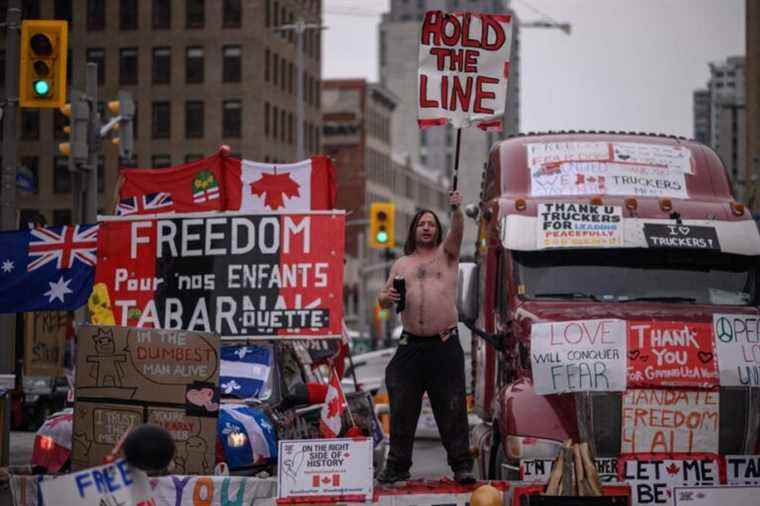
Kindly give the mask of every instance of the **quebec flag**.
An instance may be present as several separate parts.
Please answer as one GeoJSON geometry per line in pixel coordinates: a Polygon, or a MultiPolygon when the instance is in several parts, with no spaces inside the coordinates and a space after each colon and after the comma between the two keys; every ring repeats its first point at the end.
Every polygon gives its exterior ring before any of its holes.
{"type": "Polygon", "coordinates": [[[259,409],[244,405],[222,404],[217,424],[218,436],[222,443],[226,462],[232,470],[259,464],[277,461],[277,447],[275,430],[267,416],[259,409]]]}
{"type": "Polygon", "coordinates": [[[221,351],[220,374],[220,390],[222,395],[234,396],[242,399],[257,398],[266,389],[271,370],[272,352],[270,348],[261,346],[250,345],[246,346],[222,346],[221,351]]]}
{"type": "Polygon", "coordinates": [[[26,230],[0,232],[0,313],[11,313],[44,310],[73,310],[85,305],[92,290],[95,266],[97,262],[97,243],[98,225],[66,225],[55,227],[39,227],[26,230]]]}

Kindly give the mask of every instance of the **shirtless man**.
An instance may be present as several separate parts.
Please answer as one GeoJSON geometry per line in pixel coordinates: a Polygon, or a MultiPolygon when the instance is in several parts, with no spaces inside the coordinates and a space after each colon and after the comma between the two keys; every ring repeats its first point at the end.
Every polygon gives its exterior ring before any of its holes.
{"type": "Polygon", "coordinates": [[[393,279],[397,276],[404,277],[406,291],[405,308],[401,313],[403,329],[397,350],[386,370],[386,381],[391,409],[390,450],[385,469],[379,478],[380,483],[391,483],[409,479],[415,431],[420,413],[423,394],[427,392],[455,480],[460,483],[474,483],[465,398],[464,354],[459,341],[457,329],[458,316],[455,301],[457,282],[459,253],[463,234],[464,219],[460,206],[463,198],[459,192],[450,192],[449,201],[452,207],[451,228],[444,240],[442,227],[435,213],[429,210],[421,210],[413,218],[404,250],[404,255],[393,264],[385,287],[377,294],[380,307],[388,308],[400,300],[400,295],[393,287],[393,279]]]}

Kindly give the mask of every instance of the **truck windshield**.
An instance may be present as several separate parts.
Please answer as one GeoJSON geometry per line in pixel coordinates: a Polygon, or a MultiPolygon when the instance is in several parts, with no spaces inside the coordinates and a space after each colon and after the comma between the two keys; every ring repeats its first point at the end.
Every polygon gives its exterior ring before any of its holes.
{"type": "Polygon", "coordinates": [[[513,250],[519,294],[526,299],[567,299],[625,303],[639,300],[691,304],[734,305],[754,305],[756,301],[756,257],[699,251],[638,249],[606,249],[602,250],[559,250],[522,252],[513,250]]]}

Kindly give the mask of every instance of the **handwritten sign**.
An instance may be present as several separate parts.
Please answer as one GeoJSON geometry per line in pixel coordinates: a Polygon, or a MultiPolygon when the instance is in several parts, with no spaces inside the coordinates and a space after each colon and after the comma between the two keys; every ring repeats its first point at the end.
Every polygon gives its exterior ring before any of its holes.
{"type": "Polygon", "coordinates": [[[726,480],[728,484],[739,485],[760,485],[760,455],[725,455],[726,469],[726,480]]]}
{"type": "Polygon", "coordinates": [[[713,319],[715,340],[718,354],[718,361],[721,386],[733,386],[756,387],[760,386],[760,318],[752,315],[732,314],[714,314],[713,319]]]}
{"type": "Polygon", "coordinates": [[[531,332],[531,354],[532,374],[536,393],[544,395],[558,393],[584,391],[623,391],[626,387],[626,354],[627,342],[625,321],[614,319],[591,320],[542,323],[533,324],[531,332]]]}
{"type": "MultiPolygon", "coordinates": [[[[522,459],[520,462],[520,477],[521,481],[547,483],[551,472],[554,459],[522,459]]],[[[594,464],[601,482],[606,483],[617,481],[618,476],[617,463],[617,458],[594,458],[594,464]]]]}
{"type": "Polygon", "coordinates": [[[78,344],[72,461],[75,469],[98,464],[128,429],[140,425],[145,421],[162,426],[174,436],[176,450],[173,465],[177,472],[191,474],[211,474],[214,464],[216,424],[219,408],[219,337],[211,334],[187,331],[84,325],[78,329],[78,344]]]}
{"type": "Polygon", "coordinates": [[[145,505],[154,504],[150,485],[146,474],[138,469],[130,467],[125,460],[120,460],[110,464],[96,467],[58,477],[54,479],[41,481],[40,486],[45,504],[65,504],[85,506],[97,506],[122,504],[139,505],[145,505]]]}
{"type": "Polygon", "coordinates": [[[662,458],[656,457],[643,459],[639,459],[634,456],[622,456],[620,462],[621,480],[630,483],[632,491],[632,505],[639,506],[658,504],[671,505],[674,487],[686,485],[697,486],[705,486],[718,485],[720,481],[720,461],[718,455],[697,455],[682,459],[674,458],[662,458]]]}
{"type": "Polygon", "coordinates": [[[570,248],[587,247],[594,248],[623,247],[622,206],[608,206],[574,203],[540,203],[538,210],[538,249],[566,247],[570,248]]]}
{"type": "Polygon", "coordinates": [[[622,407],[623,413],[621,453],[686,453],[699,452],[718,453],[719,416],[719,392],[705,391],[664,390],[629,390],[624,393],[622,407]]]}
{"type": "Polygon", "coordinates": [[[42,311],[36,312],[24,313],[24,342],[25,346],[24,365],[24,375],[59,376],[64,376],[64,356],[65,342],[70,320],[67,313],[63,311],[42,311]]]}
{"type": "Polygon", "coordinates": [[[742,486],[714,486],[712,487],[675,487],[673,491],[673,506],[744,506],[752,504],[756,504],[757,500],[760,495],[760,487],[742,486]]]}
{"type": "Polygon", "coordinates": [[[532,168],[540,168],[544,166],[556,166],[565,162],[610,162],[633,167],[644,167],[656,169],[665,169],[670,172],[688,174],[693,173],[691,152],[686,146],[672,146],[661,144],[622,142],[609,143],[605,142],[554,142],[552,143],[530,143],[526,145],[527,157],[527,165],[532,168]]]}
{"type": "Polygon", "coordinates": [[[320,440],[280,440],[278,452],[278,499],[320,496],[318,497],[333,496],[359,498],[372,498],[373,487],[372,439],[322,439],[320,440]]]}
{"type": "Polygon", "coordinates": [[[456,128],[467,127],[473,124],[484,129],[499,129],[506,102],[512,32],[512,21],[510,15],[459,12],[428,11],[425,15],[422,26],[419,54],[418,89],[418,123],[422,128],[450,123],[456,128]]]}
{"type": "Polygon", "coordinates": [[[670,386],[675,387],[691,387],[708,388],[718,385],[717,361],[715,356],[712,324],[705,323],[667,322],[655,321],[643,322],[631,321],[628,325],[629,332],[628,351],[628,385],[633,388],[670,386]]]}

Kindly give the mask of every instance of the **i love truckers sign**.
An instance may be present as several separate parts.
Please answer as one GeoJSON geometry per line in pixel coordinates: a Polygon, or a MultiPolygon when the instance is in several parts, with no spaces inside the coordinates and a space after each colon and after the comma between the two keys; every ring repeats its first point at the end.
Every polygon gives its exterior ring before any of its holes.
{"type": "Polygon", "coordinates": [[[512,20],[510,15],[486,14],[480,13],[429,11],[425,15],[422,27],[419,51],[418,92],[418,122],[421,128],[449,123],[458,128],[474,125],[484,129],[500,129],[507,96],[507,83],[509,75],[512,32],[512,20]]]}

